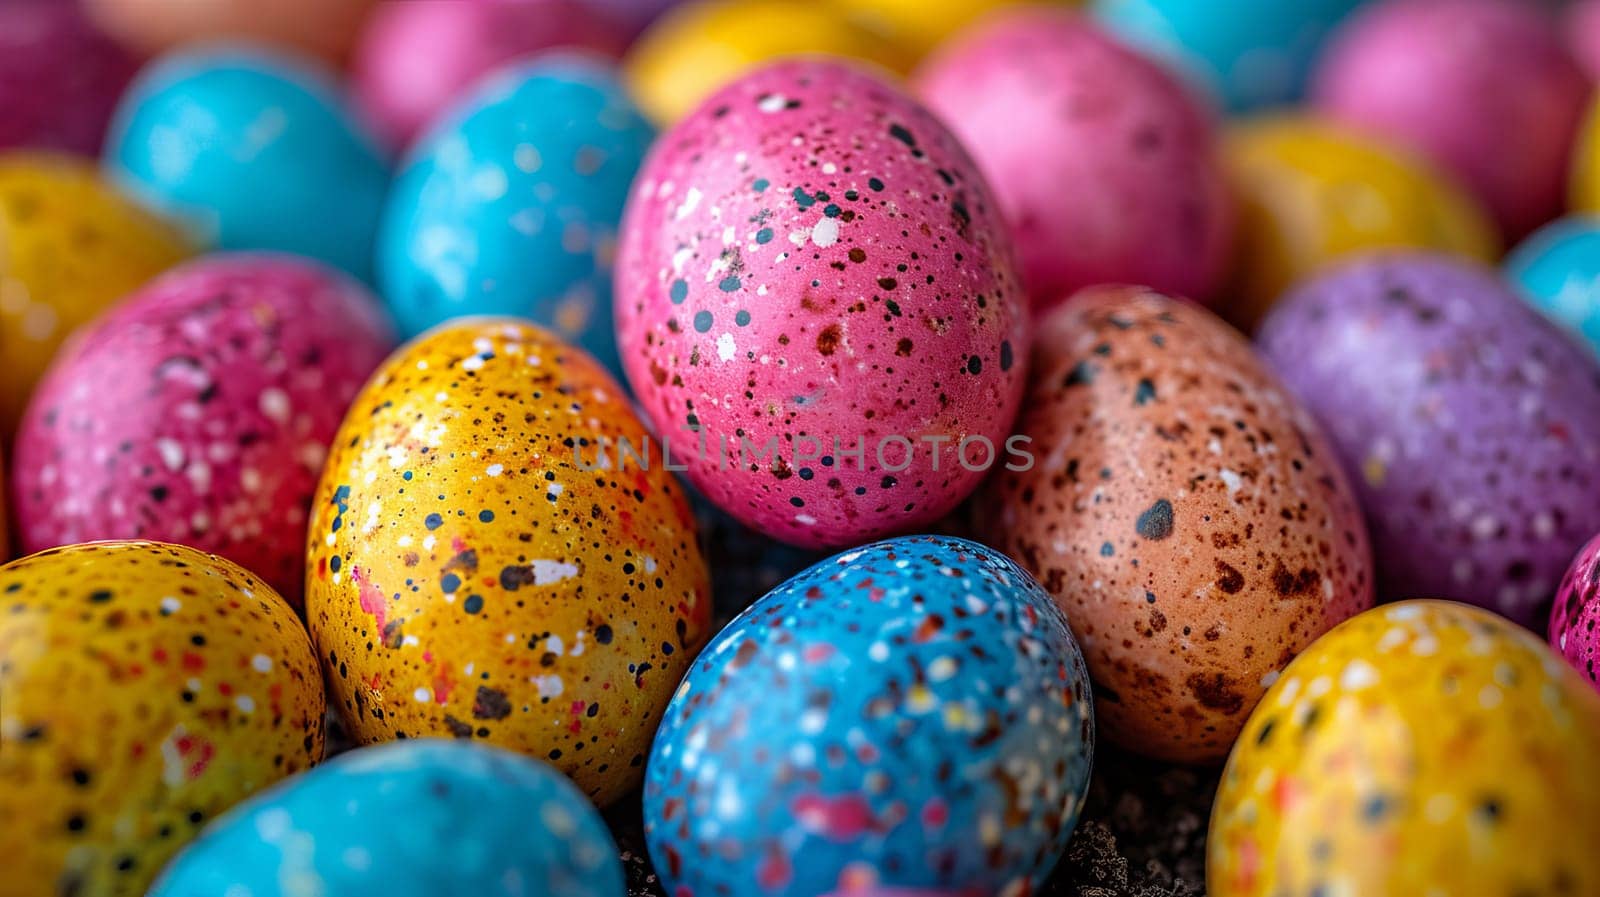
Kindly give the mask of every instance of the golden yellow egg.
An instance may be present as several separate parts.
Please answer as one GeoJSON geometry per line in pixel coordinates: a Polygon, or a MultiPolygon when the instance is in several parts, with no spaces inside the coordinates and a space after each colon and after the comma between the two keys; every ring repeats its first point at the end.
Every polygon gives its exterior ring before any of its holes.
{"type": "Polygon", "coordinates": [[[68,157],[14,152],[0,154],[0,359],[5,371],[0,380],[0,444],[9,440],[33,388],[66,337],[118,299],[190,253],[187,239],[170,225],[142,209],[103,180],[92,162],[68,157]]]}
{"type": "Polygon", "coordinates": [[[349,411],[323,472],[309,533],[307,616],[334,698],[352,736],[361,744],[422,735],[478,739],[550,762],[603,805],[638,785],[655,728],[677,684],[709,633],[711,602],[709,578],[685,494],[657,453],[648,471],[612,446],[607,466],[599,460],[601,438],[643,447],[645,432],[626,395],[591,357],[532,324],[508,319],[476,319],[427,333],[389,358],[349,411]]]}
{"type": "Polygon", "coordinates": [[[1573,153],[1570,195],[1571,211],[1585,213],[1600,213],[1600,97],[1597,97],[1581,130],[1578,141],[1573,153]]]}
{"type": "Polygon", "coordinates": [[[1225,139],[1225,159],[1240,207],[1233,285],[1218,306],[1224,317],[1248,332],[1286,289],[1333,262],[1367,250],[1401,247],[1438,250],[1493,262],[1501,248],[1491,221],[1473,198],[1447,178],[1416,159],[1375,140],[1311,118],[1288,116],[1247,122],[1233,127],[1225,139]]]}
{"type": "Polygon", "coordinates": [[[695,0],[664,15],[635,44],[624,63],[626,80],[641,109],[659,124],[669,125],[693,110],[705,97],[751,68],[780,57],[807,54],[829,54],[868,60],[903,73],[912,61],[906,51],[848,20],[843,13],[813,0],[695,0]]]}
{"type": "MultiPolygon", "coordinates": [[[[1024,5],[1031,0],[940,0],[936,3],[925,0],[825,0],[828,4],[839,10],[847,19],[889,39],[916,59],[925,56],[945,41],[990,13],[1009,7],[1024,5]]],[[[1055,0],[1054,5],[1077,5],[1076,0],[1055,0]]]]}
{"type": "Polygon", "coordinates": [[[0,855],[5,858],[0,894],[139,897],[165,862],[209,821],[241,799],[320,760],[323,749],[324,690],[307,632],[286,602],[261,580],[231,562],[184,547],[150,542],[104,542],[53,549],[0,566],[0,855]]]}
{"type": "Polygon", "coordinates": [[[1208,892],[1214,897],[1274,897],[1285,894],[1414,897],[1429,895],[1565,895],[1589,897],[1600,893],[1600,868],[1594,856],[1600,841],[1600,696],[1538,638],[1486,610],[1443,601],[1409,601],[1368,610],[1323,636],[1289,665],[1260,701],[1230,756],[1214,807],[1208,844],[1208,892]]]}

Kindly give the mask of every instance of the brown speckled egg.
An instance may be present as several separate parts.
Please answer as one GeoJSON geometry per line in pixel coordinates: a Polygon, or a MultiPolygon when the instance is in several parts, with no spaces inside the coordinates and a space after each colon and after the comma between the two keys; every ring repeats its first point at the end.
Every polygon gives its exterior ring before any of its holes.
{"type": "Polygon", "coordinates": [[[310,640],[288,604],[259,578],[224,559],[179,546],[152,542],[102,542],[48,550],[0,567],[0,857],[6,858],[0,895],[142,896],[159,869],[202,825],[243,798],[320,760],[323,750],[324,691],[310,640]]]}
{"type": "Polygon", "coordinates": [[[480,739],[551,762],[603,805],[638,784],[656,725],[680,678],[707,636],[712,612],[709,579],[685,493],[657,456],[649,469],[616,447],[621,437],[642,448],[645,431],[621,389],[590,356],[530,324],[510,319],[476,319],[426,334],[391,357],[350,409],[324,470],[309,535],[306,614],[334,696],[356,742],[428,736],[480,739]]]}
{"type": "Polygon", "coordinates": [[[1354,496],[1316,422],[1290,397],[1237,333],[1207,312],[1140,288],[1106,287],[1084,291],[1041,322],[1030,390],[1017,430],[1031,438],[1032,466],[998,473],[980,502],[981,533],[1026,566],[1061,603],[1086,655],[1097,698],[1096,717],[1108,738],[1141,753],[1178,762],[1207,762],[1223,758],[1254,705],[1288,662],[1318,635],[1373,603],[1371,550],[1354,496]]]}

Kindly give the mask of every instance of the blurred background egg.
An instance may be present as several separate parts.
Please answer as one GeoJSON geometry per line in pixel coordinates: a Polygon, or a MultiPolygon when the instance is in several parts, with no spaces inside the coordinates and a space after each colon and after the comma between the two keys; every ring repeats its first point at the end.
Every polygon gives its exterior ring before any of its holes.
{"type": "Polygon", "coordinates": [[[668,893],[811,896],[842,888],[863,869],[875,870],[880,885],[1021,894],[1039,886],[1066,846],[1086,792],[1094,737],[1088,677],[1066,621],[1045,592],[1015,564],[988,548],[953,537],[914,536],[873,543],[812,566],[762,598],[714,638],[674,696],[652,748],[644,796],[645,832],[656,869],[668,893]]]}
{"type": "Polygon", "coordinates": [[[1498,258],[1499,244],[1492,221],[1471,194],[1413,154],[1323,119],[1293,115],[1261,118],[1236,125],[1228,133],[1225,145],[1229,173],[1241,210],[1232,284],[1219,303],[1219,311],[1232,323],[1249,333],[1286,289],[1349,256],[1380,248],[1431,249],[1489,262],[1498,258]]]}
{"type": "Polygon", "coordinates": [[[460,315],[518,315],[530,318],[590,352],[620,378],[612,305],[612,271],[617,231],[632,180],[655,134],[634,106],[608,66],[598,60],[561,54],[517,64],[496,73],[464,99],[419,143],[391,191],[379,240],[378,280],[405,334],[413,335],[460,315]]]}
{"type": "Polygon", "coordinates": [[[190,242],[175,227],[142,209],[104,181],[92,165],[68,156],[0,152],[0,359],[4,359],[4,376],[0,376],[0,445],[9,443],[33,388],[68,335],[130,291],[192,252],[190,242]]]}
{"type": "Polygon", "coordinates": [[[985,180],[956,138],[927,110],[870,71],[843,62],[811,59],[776,63],[731,84],[661,138],[634,185],[619,247],[616,287],[618,341],[633,390],[696,487],[721,509],[782,541],[806,547],[835,547],[928,525],[958,505],[1000,454],[1024,386],[1028,311],[998,207],[985,180]]]}
{"type": "Polygon", "coordinates": [[[1427,253],[1399,253],[1358,260],[1304,283],[1280,302],[1263,324],[1258,340],[1265,357],[1324,425],[1355,485],[1370,525],[1376,555],[1380,600],[1434,595],[1483,605],[1525,625],[1540,625],[1573,552],[1600,528],[1600,505],[1587,498],[1600,484],[1600,367],[1591,351],[1529,307],[1494,271],[1473,263],[1427,253]]]}
{"type": "Polygon", "coordinates": [[[1321,638],[1295,660],[1263,698],[1229,759],[1212,812],[1206,882],[1212,897],[1267,897],[1284,894],[1418,895],[1427,894],[1600,894],[1600,870],[1592,861],[1600,809],[1600,698],[1530,634],[1483,610],[1442,601],[1409,601],[1368,611],[1321,638]]]}
{"type": "Polygon", "coordinates": [[[123,42],[150,54],[185,44],[223,40],[244,40],[319,56],[330,62],[342,61],[375,0],[177,0],[75,0],[82,2],[95,22],[123,42]]]}
{"type": "Polygon", "coordinates": [[[352,64],[353,90],[364,114],[391,146],[403,147],[444,109],[487,73],[524,55],[555,47],[583,48],[616,59],[627,45],[623,26],[576,0],[386,0],[378,3],[364,27],[352,64]]]}
{"type": "Polygon", "coordinates": [[[693,0],[665,14],[633,45],[625,61],[629,88],[645,113],[660,124],[669,125],[689,114],[709,95],[753,69],[781,57],[803,54],[825,54],[871,61],[897,71],[908,70],[912,60],[906,52],[883,37],[851,22],[843,13],[814,0],[693,0]]]}
{"type": "Polygon", "coordinates": [[[545,764],[486,745],[428,739],[374,746],[350,752],[259,795],[217,820],[175,860],[150,892],[150,897],[217,897],[242,893],[257,897],[302,897],[309,894],[432,897],[449,894],[515,897],[624,897],[623,876],[614,844],[598,813],[566,778],[545,764]]]}
{"type": "Polygon", "coordinates": [[[1591,103],[1577,137],[1569,174],[1568,197],[1571,212],[1587,214],[1600,214],[1600,94],[1591,103]]]}
{"type": "Polygon", "coordinates": [[[347,407],[394,342],[374,296],[343,275],[296,257],[224,253],[179,266],[141,288],[87,328],[63,350],[35,395],[16,439],[14,487],[20,544],[28,551],[92,540],[132,538],[184,543],[224,556],[261,576],[298,608],[304,579],[304,534],[312,497],[328,447],[347,407]]]}
{"type": "Polygon", "coordinates": [[[1483,201],[1507,239],[1515,241],[1560,212],[1567,161],[1592,85],[1562,43],[1549,10],[1523,0],[1379,0],[1355,15],[1333,40],[1318,67],[1314,90],[1316,107],[1337,120],[1394,139],[1451,172],[1483,201]]]}
{"type": "Polygon", "coordinates": [[[1548,630],[1550,644],[1596,688],[1600,690],[1600,535],[1585,544],[1571,563],[1558,591],[1548,630]]]}
{"type": "MultiPolygon", "coordinates": [[[[1000,10],[1029,4],[1029,0],[942,0],[932,3],[921,0],[824,0],[842,13],[847,19],[864,27],[873,33],[885,36],[913,60],[926,56],[946,41],[966,31],[984,18],[1000,10]]],[[[1033,0],[1031,5],[1061,7],[1078,5],[1079,0],[1033,0]]]]}
{"type": "Polygon", "coordinates": [[[1536,308],[1578,334],[1593,348],[1600,347],[1600,218],[1575,216],[1559,220],[1531,235],[1508,256],[1505,262],[1506,276],[1536,308]]]}
{"type": "Polygon", "coordinates": [[[551,762],[603,806],[638,784],[652,732],[677,682],[707,636],[713,605],[688,501],[658,455],[649,470],[622,459],[617,439],[642,447],[645,430],[622,391],[593,359],[541,329],[513,319],[480,320],[435,330],[392,355],[351,408],[325,468],[309,534],[307,617],[334,694],[354,738],[362,743],[432,735],[482,739],[551,762]]]}
{"type": "Polygon", "coordinates": [[[1244,112],[1299,100],[1312,63],[1331,29],[1364,0],[1095,0],[1091,7],[1100,19],[1128,40],[1164,58],[1233,112],[1244,112]]]}
{"type": "Polygon", "coordinates": [[[1572,56],[1583,68],[1591,80],[1600,80],[1600,0],[1575,0],[1567,6],[1562,29],[1572,56]]]}
{"type": "Polygon", "coordinates": [[[321,70],[288,56],[243,49],[210,48],[167,55],[144,70],[123,98],[108,141],[107,166],[114,177],[151,204],[179,216],[217,248],[294,252],[332,265],[370,282],[374,239],[389,175],[372,139],[354,120],[335,84],[321,70]]]}
{"type": "Polygon", "coordinates": [[[90,156],[98,154],[117,98],[136,70],[136,60],[86,21],[77,3],[58,0],[11,0],[0,4],[0,111],[0,149],[23,147],[66,151],[90,156]]]}
{"type": "Polygon", "coordinates": [[[251,793],[322,759],[324,690],[307,634],[289,606],[263,581],[226,560],[175,545],[144,542],[106,542],[47,551],[0,567],[0,590],[8,609],[0,618],[0,853],[5,856],[8,895],[80,894],[101,897],[140,897],[163,864],[209,820],[251,793]]]}
{"type": "Polygon", "coordinates": [[[1227,274],[1234,210],[1216,149],[1210,111],[1173,76],[1100,31],[1092,21],[1074,12],[1036,7],[998,15],[949,44],[918,72],[917,94],[952,127],[976,158],[1004,207],[1035,314],[1043,314],[1081,288],[1100,283],[1137,283],[1205,302],[1227,274]]]}
{"type": "Polygon", "coordinates": [[[1043,583],[1066,613],[1096,681],[1097,716],[1106,737],[1141,754],[1179,762],[1214,762],[1224,757],[1254,704],[1290,660],[1321,633],[1372,604],[1371,550],[1354,495],[1316,421],[1289,395],[1235,331],[1197,307],[1140,289],[1103,287],[1081,293],[1040,323],[1031,384],[1016,430],[1030,438],[1034,465],[997,472],[980,501],[980,531],[1043,583]]]}

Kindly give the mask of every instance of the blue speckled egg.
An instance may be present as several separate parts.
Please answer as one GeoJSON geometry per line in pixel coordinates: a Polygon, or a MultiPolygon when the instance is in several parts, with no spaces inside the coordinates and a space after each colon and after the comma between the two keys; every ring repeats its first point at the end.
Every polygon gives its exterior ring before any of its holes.
{"type": "Polygon", "coordinates": [[[575,54],[555,54],[500,70],[446,114],[413,151],[389,198],[381,235],[378,263],[380,281],[398,321],[408,334],[416,334],[452,317],[475,314],[528,316],[580,345],[620,375],[613,325],[611,275],[616,233],[630,184],[655,134],[604,61],[575,54]]]}
{"type": "Polygon", "coordinates": [[[802,897],[871,886],[960,889],[987,894],[1013,893],[1040,885],[1067,845],[1086,791],[1092,758],[1093,725],[1088,673],[1065,619],[1043,588],[1003,555],[977,544],[952,537],[914,536],[876,542],[815,564],[760,599],[717,636],[684,678],[657,733],[646,774],[644,817],[649,850],[668,894],[802,897]]]}
{"type": "Polygon", "coordinates": [[[329,75],[294,57],[247,49],[212,48],[171,53],[145,70],[124,96],[115,117],[106,149],[106,166],[124,185],[150,203],[183,218],[203,240],[223,249],[278,250],[316,258],[370,282],[373,245],[389,172],[373,141],[352,115],[329,75]]]}
{"type": "Polygon", "coordinates": [[[1301,97],[1310,68],[1330,30],[1364,0],[1094,0],[1094,14],[1121,36],[1175,66],[1232,111],[1239,112],[1296,101],[1301,97]]]}
{"type": "Polygon", "coordinates": [[[554,769],[521,755],[480,744],[422,738],[351,751],[242,803],[213,823],[171,863],[148,897],[304,897],[308,895],[381,895],[385,897],[436,897],[449,894],[482,897],[622,897],[625,886],[616,848],[600,816],[576,787],[554,769]]]}
{"type": "Polygon", "coordinates": [[[1529,237],[1508,256],[1505,265],[1508,277],[1528,301],[1547,315],[1580,335],[1591,346],[1600,348],[1600,217],[1578,217],[1574,216],[1551,223],[1529,237]]]}

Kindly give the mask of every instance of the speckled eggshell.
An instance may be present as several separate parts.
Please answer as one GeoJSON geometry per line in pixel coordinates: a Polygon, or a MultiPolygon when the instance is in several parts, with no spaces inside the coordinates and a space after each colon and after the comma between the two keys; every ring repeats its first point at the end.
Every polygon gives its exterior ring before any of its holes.
{"type": "Polygon", "coordinates": [[[592,358],[525,321],[481,319],[437,329],[395,353],[352,406],[325,467],[309,533],[307,618],[336,700],[355,740],[362,743],[431,735],[481,739],[552,763],[602,806],[639,784],[653,731],[678,681],[707,637],[712,610],[709,580],[687,499],[657,455],[649,471],[621,456],[618,439],[642,446],[645,430],[622,391],[592,358]]]}
{"type": "Polygon", "coordinates": [[[379,240],[378,273],[383,292],[406,334],[414,335],[453,317],[471,314],[525,315],[590,352],[621,377],[612,312],[612,266],[617,232],[632,181],[655,134],[629,99],[609,65],[595,58],[563,54],[543,56],[499,71],[462,100],[419,143],[391,191],[379,240]]]}
{"type": "Polygon", "coordinates": [[[1506,276],[1533,306],[1578,335],[1594,349],[1600,350],[1600,217],[1574,216],[1557,220],[1537,231],[1510,253],[1505,262],[1506,276]]]}
{"type": "Polygon", "coordinates": [[[373,244],[390,173],[372,138],[351,112],[330,74],[296,57],[250,49],[204,47],[170,53],[144,69],[122,99],[107,142],[106,167],[113,177],[152,206],[182,217],[195,232],[220,249],[286,251],[323,261],[366,281],[371,279],[373,244]]]}
{"type": "Polygon", "coordinates": [[[616,287],[618,337],[633,390],[697,488],[741,521],[784,541],[808,547],[836,547],[929,524],[956,506],[982,479],[986,452],[974,441],[963,465],[957,455],[963,439],[987,439],[999,457],[1024,386],[1028,314],[998,207],[984,179],[954,136],[927,111],[874,74],[839,61],[799,60],[773,64],[728,87],[660,139],[636,182],[621,234],[616,287]],[[771,460],[760,459],[770,440],[771,460]]]}
{"type": "Polygon", "coordinates": [[[502,897],[624,897],[623,874],[614,844],[599,814],[567,779],[545,764],[491,746],[424,738],[355,750],[249,800],[214,823],[168,867],[149,897],[218,897],[242,893],[257,897],[301,897],[313,894],[431,897],[476,895],[502,897]]]}
{"type": "Polygon", "coordinates": [[[182,45],[223,41],[240,41],[313,54],[334,63],[346,55],[361,23],[379,0],[176,0],[78,0],[97,23],[126,44],[154,53],[182,45]]]}
{"type": "Polygon", "coordinates": [[[366,117],[391,145],[401,147],[483,76],[518,57],[555,47],[583,48],[613,58],[620,56],[627,41],[622,26],[577,0],[473,0],[408,0],[379,3],[365,25],[352,62],[353,91],[366,117]]]}
{"type": "Polygon", "coordinates": [[[1420,157],[1392,144],[1310,115],[1285,114],[1250,118],[1229,128],[1224,141],[1226,165],[1241,208],[1232,281],[1216,304],[1221,316],[1248,333],[1286,289],[1347,257],[1379,249],[1407,247],[1453,253],[1492,263],[1499,258],[1500,244],[1492,219],[1471,193],[1420,157]]]}
{"type": "Polygon", "coordinates": [[[939,51],[917,74],[917,94],[956,131],[976,158],[1004,207],[1036,315],[1046,312],[1083,287],[1103,283],[1135,283],[1202,301],[1209,299],[1227,273],[1234,202],[1223,175],[1209,112],[1174,76],[1106,34],[1088,18],[1067,10],[1033,7],[996,16],[939,51]]]}
{"type": "Polygon", "coordinates": [[[1315,73],[1315,107],[1330,117],[1391,138],[1423,154],[1460,179],[1481,198],[1509,239],[1519,238],[1559,213],[1567,161],[1592,86],[1563,44],[1550,12],[1524,0],[1379,0],[1355,15],[1333,40],[1315,73]]]}
{"type": "Polygon", "coordinates": [[[181,543],[223,555],[261,576],[298,609],[304,578],[304,528],[327,448],[349,404],[394,343],[376,299],[348,277],[296,257],[223,253],[172,269],[130,296],[67,345],[36,392],[16,438],[14,491],[21,544],[28,551],[100,539],[136,538],[181,543]]]}
{"type": "Polygon", "coordinates": [[[651,753],[644,795],[645,834],[667,894],[805,897],[869,886],[966,890],[987,894],[1025,894],[1039,886],[1067,845],[1085,794],[1093,753],[1093,717],[1087,673],[1065,618],[1035,581],[1000,553],[963,539],[912,535],[870,544],[818,563],[767,594],[719,634],[692,668],[670,704],[651,753]]]}
{"type": "Polygon", "coordinates": [[[1564,656],[1586,679],[1600,689],[1600,537],[1596,537],[1581,549],[1570,565],[1558,591],[1549,624],[1549,639],[1551,646],[1564,656]]]}
{"type": "Polygon", "coordinates": [[[244,797],[320,760],[323,749],[324,688],[307,634],[291,609],[268,585],[231,562],[184,547],[148,542],[105,542],[47,551],[0,566],[0,757],[0,854],[7,858],[4,891],[7,895],[82,895],[140,897],[164,863],[208,821],[244,797]]]}
{"type": "Polygon", "coordinates": [[[1532,635],[1481,609],[1443,601],[1415,600],[1370,610],[1322,637],[1291,664],[1256,709],[1228,762],[1213,809],[1208,843],[1207,890],[1212,897],[1269,897],[1312,894],[1411,897],[1418,895],[1591,895],[1600,893],[1600,869],[1593,857],[1600,839],[1600,697],[1532,635]]]}
{"type": "Polygon", "coordinates": [[[77,4],[55,0],[11,0],[0,5],[0,110],[0,148],[27,147],[61,150],[92,157],[98,153],[117,98],[137,68],[138,61],[87,22],[77,4]]]}
{"type": "Polygon", "coordinates": [[[1237,114],[1292,102],[1301,98],[1309,71],[1330,31],[1365,0],[1114,0],[1092,0],[1091,9],[1106,25],[1134,44],[1170,63],[1237,114]]]}
{"type": "Polygon", "coordinates": [[[1539,625],[1572,554],[1600,528],[1600,505],[1588,498],[1600,484],[1600,365],[1587,349],[1529,307],[1491,269],[1443,256],[1411,253],[1380,256],[1355,262],[1308,282],[1285,298],[1263,324],[1258,343],[1270,363],[1323,423],[1354,483],[1370,525],[1377,558],[1379,598],[1390,600],[1423,595],[1479,603],[1526,625],[1539,625]]]}
{"type": "Polygon", "coordinates": [[[0,303],[0,359],[4,360],[4,376],[0,378],[0,443],[9,443],[37,381],[42,377],[63,341],[75,329],[93,319],[118,299],[193,251],[188,240],[168,223],[147,212],[105,182],[92,164],[66,156],[10,152],[0,155],[0,282],[6,284],[0,303]]]}
{"type": "Polygon", "coordinates": [[[1033,380],[1017,431],[1031,438],[1032,468],[997,472],[980,505],[980,532],[1033,573],[1064,608],[1094,676],[1098,715],[1107,738],[1138,752],[1173,762],[1212,762],[1224,757],[1254,704],[1290,660],[1318,635],[1373,603],[1371,552],[1354,495],[1316,421],[1294,400],[1236,332],[1200,308],[1131,287],[1103,287],[1083,292],[1041,323],[1033,380]]]}

